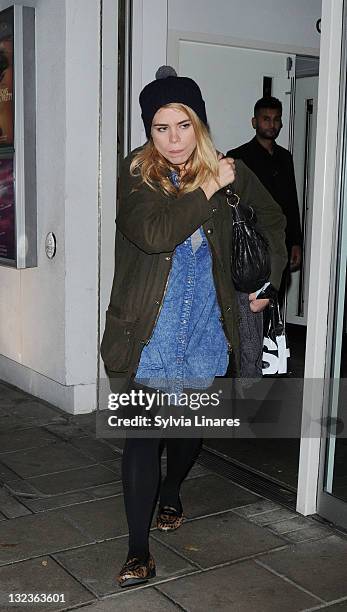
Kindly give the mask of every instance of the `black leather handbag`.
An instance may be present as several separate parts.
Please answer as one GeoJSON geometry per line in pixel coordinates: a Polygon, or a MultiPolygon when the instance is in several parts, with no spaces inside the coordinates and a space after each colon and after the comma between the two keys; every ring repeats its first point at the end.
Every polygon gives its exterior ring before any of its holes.
{"type": "Polygon", "coordinates": [[[271,264],[267,240],[256,230],[256,224],[257,220],[255,212],[251,206],[245,206],[240,202],[240,198],[234,191],[232,185],[228,185],[225,190],[228,204],[232,209],[233,224],[231,269],[233,281],[237,290],[242,292],[249,293],[255,292],[259,289],[268,281],[271,271],[271,264]]]}

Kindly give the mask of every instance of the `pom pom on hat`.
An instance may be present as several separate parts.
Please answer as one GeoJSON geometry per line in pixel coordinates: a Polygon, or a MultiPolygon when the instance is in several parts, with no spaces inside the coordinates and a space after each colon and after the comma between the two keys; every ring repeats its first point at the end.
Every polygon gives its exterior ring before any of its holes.
{"type": "Polygon", "coordinates": [[[169,103],[181,103],[186,105],[193,109],[201,120],[207,125],[207,119],[205,105],[200,89],[196,82],[192,79],[187,77],[179,77],[173,67],[169,66],[161,66],[156,73],[156,79],[145,86],[140,95],[139,100],[142,112],[142,117],[144,124],[147,137],[150,137],[152,121],[154,116],[159,109],[169,103]]]}
{"type": "Polygon", "coordinates": [[[165,65],[159,67],[155,75],[156,80],[169,77],[169,76],[173,76],[177,77],[177,73],[175,69],[171,66],[165,65]]]}

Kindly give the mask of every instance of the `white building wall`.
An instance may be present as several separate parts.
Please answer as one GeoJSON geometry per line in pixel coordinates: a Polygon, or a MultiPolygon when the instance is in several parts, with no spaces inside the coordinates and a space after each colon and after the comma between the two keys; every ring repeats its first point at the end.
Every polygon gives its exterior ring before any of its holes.
{"type": "MultiPolygon", "coordinates": [[[[38,267],[24,270],[17,270],[0,266],[0,331],[0,352],[5,358],[0,359],[0,377],[16,382],[16,363],[40,373],[63,384],[65,379],[64,364],[65,343],[64,278],[65,261],[64,250],[60,248],[64,241],[64,220],[65,130],[65,1],[44,0],[36,11],[37,99],[37,145],[38,267]],[[44,244],[46,233],[54,229],[58,244],[57,256],[50,262],[45,255],[44,244]],[[11,359],[13,363],[7,363],[6,358],[11,359]]],[[[0,8],[4,8],[10,3],[1,1],[0,8]]]]}
{"type": "MultiPolygon", "coordinates": [[[[88,412],[96,407],[95,393],[97,373],[97,215],[98,137],[99,71],[99,2],[94,0],[38,0],[27,4],[36,5],[37,148],[38,266],[32,269],[16,270],[0,266],[0,377],[71,412],[88,412]],[[56,256],[51,261],[46,257],[44,245],[46,234],[53,230],[57,240],[56,256]]],[[[1,1],[0,10],[10,3],[1,1]]]]}
{"type": "Polygon", "coordinates": [[[202,0],[168,0],[168,30],[187,31],[275,43],[275,44],[315,48],[319,49],[320,36],[316,29],[316,21],[321,17],[321,0],[263,0],[256,2],[252,0],[202,0]]]}

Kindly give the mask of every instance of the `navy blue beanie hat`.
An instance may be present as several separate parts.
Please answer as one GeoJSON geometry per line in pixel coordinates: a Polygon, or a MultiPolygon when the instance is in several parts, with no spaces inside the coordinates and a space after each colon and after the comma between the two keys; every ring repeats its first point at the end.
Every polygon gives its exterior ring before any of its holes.
{"type": "Polygon", "coordinates": [[[147,139],[151,133],[151,127],[153,118],[157,111],[163,106],[170,103],[181,103],[186,105],[193,109],[200,119],[207,125],[207,119],[205,105],[200,89],[196,82],[192,79],[187,77],[178,77],[176,72],[171,66],[161,66],[156,73],[156,79],[145,86],[141,92],[139,98],[147,139]]]}

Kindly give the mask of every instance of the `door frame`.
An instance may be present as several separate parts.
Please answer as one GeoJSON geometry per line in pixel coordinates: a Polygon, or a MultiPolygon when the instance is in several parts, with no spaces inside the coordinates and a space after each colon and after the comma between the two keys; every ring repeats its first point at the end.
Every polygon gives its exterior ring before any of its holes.
{"type": "Polygon", "coordinates": [[[318,97],[317,128],[311,250],[311,261],[316,263],[310,271],[307,332],[303,402],[303,416],[300,451],[297,502],[297,511],[305,515],[316,513],[318,500],[322,487],[322,472],[325,456],[325,432],[322,426],[317,435],[317,426],[327,414],[328,402],[328,384],[330,363],[329,354],[330,323],[329,316],[333,303],[333,297],[330,292],[331,283],[334,266],[334,231],[336,224],[336,213],[338,202],[338,183],[337,179],[338,161],[337,148],[339,128],[338,116],[340,100],[343,0],[337,0],[333,3],[329,0],[322,0],[322,27],[318,97]]]}
{"type": "MultiPolygon", "coordinates": [[[[333,356],[334,349],[336,296],[339,271],[337,266],[339,253],[340,232],[342,231],[341,220],[345,231],[347,223],[346,210],[342,210],[343,205],[346,206],[347,190],[347,172],[346,168],[347,158],[347,120],[345,115],[347,100],[347,78],[346,74],[347,58],[347,27],[342,33],[341,56],[340,89],[338,117],[340,129],[338,136],[337,153],[335,199],[336,210],[335,221],[335,235],[333,246],[330,286],[329,292],[331,296],[329,307],[329,321],[327,335],[326,388],[324,406],[324,416],[328,417],[332,400],[337,402],[337,391],[338,387],[335,382],[335,368],[333,356]]],[[[344,501],[325,491],[326,454],[328,447],[328,432],[323,432],[320,458],[317,503],[317,512],[325,518],[347,529],[347,501],[344,501]]],[[[341,23],[345,23],[347,16],[347,2],[344,2],[344,17],[341,23]]]]}
{"type": "Polygon", "coordinates": [[[167,51],[167,60],[170,65],[177,66],[179,62],[179,41],[188,42],[207,43],[255,50],[286,53],[294,55],[318,56],[320,51],[315,48],[275,43],[268,41],[262,41],[251,39],[244,39],[213,34],[206,34],[197,32],[173,30],[168,30],[167,51]]]}
{"type": "MultiPolygon", "coordinates": [[[[285,320],[287,324],[292,324],[307,327],[307,303],[304,307],[304,315],[290,314],[288,305],[289,299],[289,294],[292,289],[292,283],[295,282],[298,286],[302,283],[304,299],[307,301],[308,294],[308,283],[305,278],[305,274],[308,269],[308,278],[309,276],[309,267],[312,261],[307,261],[309,257],[310,253],[307,246],[310,246],[310,241],[305,240],[304,226],[302,224],[303,245],[302,264],[300,270],[295,273],[291,278],[291,285],[287,286],[284,313],[285,320]],[[299,275],[296,280],[297,273],[299,275]]],[[[310,79],[314,78],[318,79],[317,83],[319,83],[319,74],[315,75],[308,75],[304,77],[295,75],[294,96],[292,117],[293,125],[293,140],[291,150],[295,168],[295,151],[296,135],[295,122],[297,109],[298,95],[298,85],[303,77],[310,79]]],[[[312,231],[312,204],[310,214],[305,213],[305,220],[307,216],[306,227],[309,227],[310,240],[312,231]]],[[[298,174],[296,170],[296,184],[298,195],[299,204],[302,197],[302,191],[300,192],[298,181],[298,174]]],[[[317,113],[318,90],[314,99],[315,116],[317,113]]],[[[313,168],[312,187],[314,183],[314,157],[310,163],[313,168]]],[[[298,287],[296,298],[299,299],[299,289],[298,287]]],[[[302,210],[300,210],[300,216],[302,221],[302,210]]],[[[302,206],[305,207],[305,202],[302,202],[302,206]]],[[[319,55],[314,58],[319,60],[319,55]]]]}

